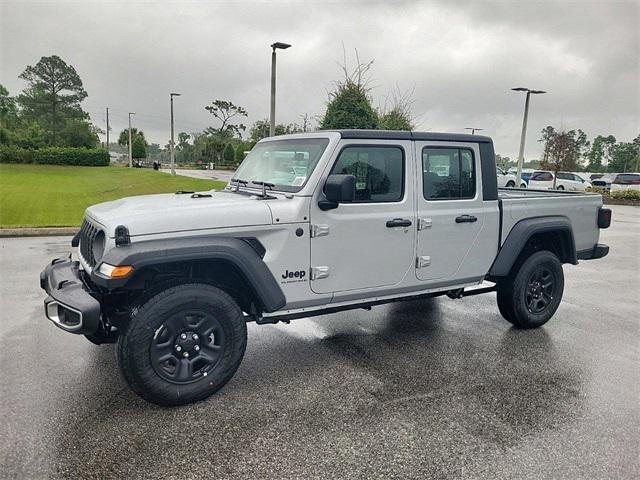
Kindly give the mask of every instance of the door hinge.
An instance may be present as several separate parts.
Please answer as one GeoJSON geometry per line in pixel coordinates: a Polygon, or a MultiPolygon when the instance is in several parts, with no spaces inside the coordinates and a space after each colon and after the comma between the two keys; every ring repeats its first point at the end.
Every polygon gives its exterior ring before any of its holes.
{"type": "Polygon", "coordinates": [[[312,238],[316,237],[325,236],[329,235],[330,230],[329,225],[323,224],[319,224],[315,225],[311,225],[310,230],[311,228],[310,234],[312,238]]]}
{"type": "Polygon", "coordinates": [[[327,278],[329,275],[329,267],[327,266],[318,266],[316,267],[312,267],[311,270],[311,279],[314,280],[322,279],[323,278],[327,278]]]}
{"type": "Polygon", "coordinates": [[[432,226],[432,219],[430,218],[419,218],[418,223],[418,230],[422,230],[433,227],[432,226]]]}
{"type": "Polygon", "coordinates": [[[431,261],[430,256],[418,256],[416,260],[416,268],[420,268],[424,267],[429,266],[431,261]]]}

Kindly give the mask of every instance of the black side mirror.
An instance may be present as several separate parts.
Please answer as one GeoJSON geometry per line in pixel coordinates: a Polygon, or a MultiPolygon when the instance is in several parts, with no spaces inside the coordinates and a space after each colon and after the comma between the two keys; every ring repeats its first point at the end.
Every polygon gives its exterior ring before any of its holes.
{"type": "Polygon", "coordinates": [[[340,203],[347,203],[355,201],[355,175],[335,174],[329,176],[324,186],[324,193],[327,200],[319,200],[318,205],[321,210],[328,210],[337,208],[340,203]]]}

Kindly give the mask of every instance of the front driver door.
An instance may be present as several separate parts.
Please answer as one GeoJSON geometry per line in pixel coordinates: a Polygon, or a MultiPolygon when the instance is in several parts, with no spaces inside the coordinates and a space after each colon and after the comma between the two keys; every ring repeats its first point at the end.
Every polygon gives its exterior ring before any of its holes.
{"type": "Polygon", "coordinates": [[[358,141],[353,143],[344,142],[329,169],[325,174],[311,204],[310,216],[312,225],[311,252],[311,287],[315,293],[327,293],[389,286],[401,282],[406,275],[413,270],[415,231],[415,218],[413,189],[412,146],[410,141],[358,141]],[[356,177],[356,202],[340,204],[336,209],[321,211],[316,202],[323,197],[322,188],[328,174],[350,174],[356,177]]]}

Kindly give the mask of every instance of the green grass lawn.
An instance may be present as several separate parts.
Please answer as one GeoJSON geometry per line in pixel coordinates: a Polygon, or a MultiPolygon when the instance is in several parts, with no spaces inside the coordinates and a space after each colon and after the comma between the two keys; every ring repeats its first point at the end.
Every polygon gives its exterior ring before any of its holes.
{"type": "Polygon", "coordinates": [[[128,196],[157,193],[167,193],[183,190],[202,191],[222,188],[225,183],[171,175],[148,169],[130,169],[122,167],[90,167],[0,164],[0,227],[32,227],[79,226],[86,206],[128,196]]]}

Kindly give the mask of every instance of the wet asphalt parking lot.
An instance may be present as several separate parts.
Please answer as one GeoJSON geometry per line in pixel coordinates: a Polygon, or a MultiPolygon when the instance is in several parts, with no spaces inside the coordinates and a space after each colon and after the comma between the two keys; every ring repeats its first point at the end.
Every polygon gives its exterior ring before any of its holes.
{"type": "Polygon", "coordinates": [[[639,298],[640,208],[614,206],[613,227],[602,232],[601,241],[611,246],[611,254],[604,259],[565,267],[565,296],[557,314],[545,327],[532,331],[515,330],[498,315],[494,293],[455,301],[441,298],[293,321],[290,325],[265,326],[249,325],[249,342],[243,363],[230,383],[210,400],[186,407],[167,409],[147,404],[130,392],[117,372],[113,345],[95,346],[83,338],[60,331],[44,318],[37,276],[47,261],[69,250],[69,237],[0,238],[1,297],[0,348],[0,478],[481,478],[639,478],[640,412],[639,298]]]}

